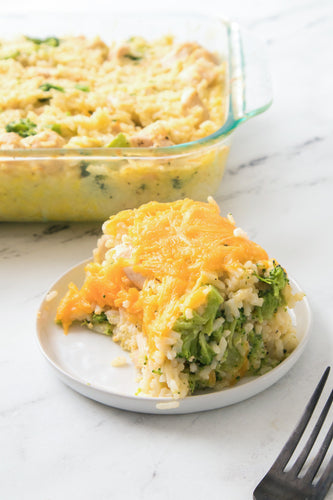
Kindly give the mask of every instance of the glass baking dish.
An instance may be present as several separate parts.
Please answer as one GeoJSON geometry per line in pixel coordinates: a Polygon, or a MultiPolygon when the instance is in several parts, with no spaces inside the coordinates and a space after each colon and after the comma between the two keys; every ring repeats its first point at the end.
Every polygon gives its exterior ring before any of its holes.
{"type": "Polygon", "coordinates": [[[184,144],[165,147],[124,148],[30,149],[0,150],[0,221],[75,221],[104,220],[117,211],[138,206],[143,203],[153,200],[164,202],[186,197],[198,200],[204,200],[215,192],[223,176],[233,132],[239,124],[267,109],[271,103],[271,87],[263,46],[235,23],[227,20],[187,14],[169,14],[157,15],[137,14],[108,14],[93,17],[87,14],[43,15],[2,16],[0,24],[2,37],[7,38],[20,34],[36,37],[74,35],[99,36],[107,42],[124,40],[135,34],[153,40],[165,34],[172,34],[178,42],[196,41],[225,60],[227,64],[226,91],[227,111],[223,126],[214,133],[202,139],[184,144]]]}

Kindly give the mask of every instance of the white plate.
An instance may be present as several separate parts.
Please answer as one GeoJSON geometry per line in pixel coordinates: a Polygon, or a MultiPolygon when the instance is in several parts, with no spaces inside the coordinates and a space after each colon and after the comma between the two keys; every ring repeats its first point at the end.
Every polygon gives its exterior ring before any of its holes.
{"type": "MultiPolygon", "coordinates": [[[[80,326],[71,326],[69,335],[64,335],[62,328],[54,323],[57,305],[68,289],[68,284],[71,280],[80,287],[83,281],[85,261],[66,272],[51,288],[41,304],[37,321],[37,332],[38,342],[44,355],[61,379],[74,390],[90,398],[110,406],[132,411],[147,413],[176,413],[180,414],[215,409],[242,401],[266,389],[283,377],[298,360],[304,349],[308,339],[311,315],[309,305],[306,298],[296,304],[293,315],[293,320],[295,324],[299,343],[297,347],[290,356],[275,368],[266,374],[258,377],[246,377],[232,387],[217,391],[211,391],[187,397],[179,402],[179,406],[172,408],[163,408],[163,404],[174,400],[167,398],[159,398],[135,396],[137,389],[136,378],[137,374],[128,354],[123,351],[110,337],[90,332],[85,328],[80,326]],[[122,355],[128,359],[128,364],[121,367],[113,367],[110,362],[116,357],[122,355]],[[58,292],[52,300],[48,300],[52,291],[58,292]],[[162,403],[162,407],[156,406],[162,403]]],[[[300,291],[299,287],[292,278],[290,281],[294,291],[300,291]]]]}

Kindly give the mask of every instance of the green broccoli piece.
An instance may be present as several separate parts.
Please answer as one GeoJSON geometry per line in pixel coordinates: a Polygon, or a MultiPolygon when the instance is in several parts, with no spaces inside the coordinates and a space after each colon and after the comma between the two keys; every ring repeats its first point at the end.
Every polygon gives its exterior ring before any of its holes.
{"type": "Polygon", "coordinates": [[[267,352],[264,344],[262,336],[257,334],[253,331],[251,331],[248,336],[249,348],[250,348],[249,352],[248,357],[250,364],[250,368],[255,372],[259,370],[261,366],[262,361],[266,356],[267,352]]]}
{"type": "Polygon", "coordinates": [[[47,125],[47,129],[48,128],[60,135],[61,135],[61,128],[60,124],[50,124],[52,125],[47,125]]]}
{"type": "Polygon", "coordinates": [[[177,176],[177,177],[171,179],[172,187],[175,189],[181,189],[183,185],[183,181],[177,176]]]}
{"type": "Polygon", "coordinates": [[[106,146],[109,147],[119,147],[117,148],[129,147],[130,145],[130,144],[125,135],[121,133],[120,133],[106,146]]]}
{"type": "Polygon", "coordinates": [[[106,314],[103,312],[99,314],[93,313],[92,316],[92,320],[91,320],[93,324],[98,324],[109,321],[107,319],[107,318],[106,314]]]}
{"type": "Polygon", "coordinates": [[[80,168],[80,177],[82,178],[87,177],[91,175],[89,171],[88,170],[89,164],[90,166],[89,162],[85,161],[82,161],[79,166],[80,168]]]}
{"type": "Polygon", "coordinates": [[[87,320],[85,320],[82,324],[87,326],[95,330],[96,331],[105,335],[112,335],[113,331],[112,325],[109,323],[106,314],[103,312],[99,314],[93,313],[92,314],[91,319],[87,320]]]}
{"type": "Polygon", "coordinates": [[[273,316],[280,306],[285,304],[285,300],[282,292],[288,282],[288,279],[286,273],[280,265],[276,265],[270,272],[268,277],[265,277],[258,275],[258,279],[266,286],[261,290],[259,290],[259,297],[263,298],[263,305],[255,309],[254,313],[257,317],[259,321],[263,321],[265,319],[269,319],[273,316]]]}
{"type": "Polygon", "coordinates": [[[77,84],[76,83],[75,88],[84,92],[90,92],[90,90],[89,86],[81,84],[77,84]]]}
{"type": "Polygon", "coordinates": [[[56,37],[48,37],[43,39],[41,38],[34,38],[26,36],[26,39],[34,43],[34,44],[39,46],[43,44],[53,47],[58,47],[60,43],[60,40],[56,37]]]}
{"type": "Polygon", "coordinates": [[[14,59],[20,55],[21,54],[20,51],[17,50],[12,53],[2,57],[0,57],[0,60],[5,60],[14,59]]]}
{"type": "Polygon", "coordinates": [[[123,56],[124,57],[133,61],[138,61],[142,59],[142,56],[135,55],[130,53],[128,53],[123,56]]]}
{"type": "Polygon", "coordinates": [[[280,292],[286,285],[289,281],[288,280],[287,275],[283,268],[279,265],[276,265],[270,272],[268,277],[263,277],[259,275],[258,274],[258,279],[262,282],[266,283],[272,286],[273,290],[274,296],[279,296],[280,292]]]}
{"type": "Polygon", "coordinates": [[[40,89],[43,91],[47,92],[51,90],[52,89],[59,91],[63,93],[65,92],[64,88],[60,86],[58,86],[47,82],[40,85],[39,88],[40,89]]]}
{"type": "Polygon", "coordinates": [[[7,132],[13,132],[18,134],[19,135],[24,138],[30,136],[38,134],[36,130],[37,126],[37,125],[27,118],[28,119],[21,119],[18,121],[13,121],[7,124],[5,128],[7,132]]]}
{"type": "Polygon", "coordinates": [[[214,340],[213,333],[213,324],[221,304],[223,300],[220,294],[216,288],[212,286],[207,298],[207,304],[204,312],[200,315],[194,310],[192,318],[186,318],[185,315],[181,315],[174,324],[173,329],[181,334],[183,343],[181,351],[178,356],[189,360],[193,358],[193,360],[203,365],[210,365],[216,353],[209,344],[211,340],[214,340]]]}

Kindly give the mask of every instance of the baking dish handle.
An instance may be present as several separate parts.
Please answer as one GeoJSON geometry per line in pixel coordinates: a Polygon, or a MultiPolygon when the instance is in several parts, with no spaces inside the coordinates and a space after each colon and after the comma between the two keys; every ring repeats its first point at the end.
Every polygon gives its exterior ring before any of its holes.
{"type": "Polygon", "coordinates": [[[232,113],[235,121],[243,121],[264,111],[269,108],[272,103],[272,88],[265,44],[235,23],[229,23],[230,74],[231,88],[231,101],[232,113]]]}

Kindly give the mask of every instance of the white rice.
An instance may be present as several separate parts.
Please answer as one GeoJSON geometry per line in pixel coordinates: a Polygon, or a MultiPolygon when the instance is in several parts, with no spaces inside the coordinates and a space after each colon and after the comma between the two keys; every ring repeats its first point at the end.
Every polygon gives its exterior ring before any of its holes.
{"type": "MultiPolygon", "coordinates": [[[[134,324],[124,308],[118,310],[112,309],[105,311],[108,321],[114,326],[113,335],[113,340],[120,343],[123,348],[131,352],[131,356],[140,373],[139,380],[139,393],[156,397],[168,397],[181,398],[187,396],[189,389],[189,374],[183,372],[185,365],[185,359],[176,356],[182,350],[182,341],[181,334],[173,330],[171,324],[169,334],[155,339],[156,351],[150,354],[146,337],[141,330],[140,325],[134,324]]],[[[217,288],[224,300],[221,305],[223,317],[218,317],[213,324],[213,331],[218,330],[225,321],[231,322],[240,317],[240,308],[247,319],[243,327],[246,334],[252,331],[262,335],[268,355],[278,363],[288,355],[297,345],[297,339],[290,315],[285,307],[281,306],[272,319],[260,322],[252,316],[254,308],[263,306],[263,299],[258,296],[258,266],[248,261],[245,266],[240,266],[218,278],[214,273],[204,274],[204,282],[217,288]]],[[[189,360],[188,368],[189,372],[198,374],[201,380],[210,382],[213,372],[223,357],[227,348],[230,330],[225,329],[219,344],[211,342],[210,346],[216,354],[211,364],[200,368],[193,358],[189,360]]],[[[289,304],[293,305],[296,300],[303,296],[294,297],[288,284],[285,289],[284,295],[289,304]]],[[[241,354],[246,357],[247,353],[246,346],[239,344],[238,349],[241,354]]],[[[193,311],[186,307],[184,313],[186,319],[193,317],[193,311]]],[[[220,385],[231,383],[230,374],[224,373],[225,379],[220,385]]],[[[199,314],[204,311],[205,307],[201,307],[197,310],[199,314]]],[[[271,266],[266,272],[273,268],[273,262],[271,266]]]]}

